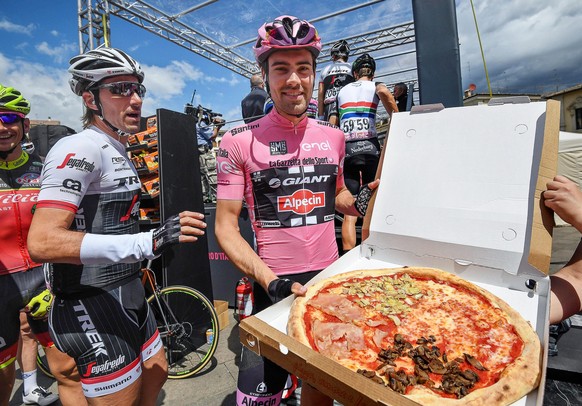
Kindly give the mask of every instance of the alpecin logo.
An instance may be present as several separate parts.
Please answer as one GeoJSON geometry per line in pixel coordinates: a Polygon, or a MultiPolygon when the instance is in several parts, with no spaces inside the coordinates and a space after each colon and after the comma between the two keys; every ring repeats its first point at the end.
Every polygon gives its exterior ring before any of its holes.
{"type": "Polygon", "coordinates": [[[92,172],[95,168],[95,164],[86,161],[86,158],[78,159],[72,158],[77,154],[73,153],[68,153],[61,164],[56,169],[62,169],[66,167],[73,168],[84,171],[88,172],[92,172]]]}
{"type": "Polygon", "coordinates": [[[270,155],[282,155],[287,154],[287,147],[286,142],[287,141],[284,140],[280,141],[273,141],[269,143],[270,147],[270,155]]]}
{"type": "Polygon", "coordinates": [[[280,212],[290,211],[299,215],[305,215],[317,208],[325,207],[325,192],[317,192],[315,193],[307,189],[301,189],[296,191],[291,196],[281,196],[277,198],[278,208],[280,212]]]}

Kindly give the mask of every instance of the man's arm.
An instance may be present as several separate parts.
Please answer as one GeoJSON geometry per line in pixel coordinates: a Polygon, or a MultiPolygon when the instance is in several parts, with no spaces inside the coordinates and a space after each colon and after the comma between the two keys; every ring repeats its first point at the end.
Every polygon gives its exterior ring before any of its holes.
{"type": "MultiPolygon", "coordinates": [[[[551,276],[550,324],[554,324],[582,310],[582,241],[578,246],[567,265],[551,276]]],[[[547,190],[543,192],[543,199],[545,206],[551,209],[564,220],[582,232],[582,192],[577,184],[562,176],[558,175],[547,184],[547,190]]]]}
{"type": "Polygon", "coordinates": [[[160,227],[150,232],[134,234],[118,235],[109,235],[89,234],[68,229],[75,218],[75,213],[67,210],[54,208],[38,208],[35,212],[30,228],[28,238],[28,250],[34,260],[38,262],[54,262],[78,264],[98,263],[135,262],[148,258],[154,258],[170,245],[177,243],[195,242],[204,232],[206,225],[203,220],[204,214],[186,211],[180,213],[176,219],[170,218],[160,227]],[[173,226],[165,230],[168,225],[173,226]]]}
{"type": "MultiPolygon", "coordinates": [[[[242,201],[219,199],[217,202],[216,210],[215,233],[218,244],[226,254],[234,265],[246,275],[255,280],[267,291],[270,283],[278,278],[275,274],[261,259],[248,243],[242,236],[238,224],[238,220],[242,207],[242,201]]],[[[298,283],[294,283],[292,287],[292,293],[299,295],[304,295],[307,289],[298,283]]]]}
{"type": "Polygon", "coordinates": [[[551,281],[550,318],[550,324],[555,324],[581,311],[582,311],[582,240],[578,246],[572,257],[566,266],[550,277],[551,281]]]}
{"type": "MultiPolygon", "coordinates": [[[[336,210],[344,214],[352,216],[362,216],[363,214],[359,212],[356,208],[356,202],[357,198],[354,198],[350,192],[345,185],[336,190],[335,206],[336,210]]],[[[374,181],[369,183],[367,186],[373,192],[378,186],[381,180],[377,179],[374,181]]],[[[359,198],[366,198],[365,196],[359,196],[359,198]]],[[[367,197],[366,205],[369,200],[369,197],[367,197]]]]}
{"type": "Polygon", "coordinates": [[[214,126],[212,135],[210,140],[214,142],[219,134],[220,128],[222,128],[224,120],[223,119],[219,117],[215,117],[213,120],[213,122],[214,126]]]}
{"type": "Polygon", "coordinates": [[[376,83],[376,91],[382,103],[386,110],[390,116],[393,112],[397,112],[399,111],[394,97],[387,87],[382,83],[376,83]]]}
{"type": "Polygon", "coordinates": [[[76,216],[74,212],[62,209],[48,208],[39,208],[35,211],[29,231],[27,244],[30,255],[37,262],[57,262],[64,263],[81,264],[80,257],[80,248],[85,233],[68,230],[76,216]]]}

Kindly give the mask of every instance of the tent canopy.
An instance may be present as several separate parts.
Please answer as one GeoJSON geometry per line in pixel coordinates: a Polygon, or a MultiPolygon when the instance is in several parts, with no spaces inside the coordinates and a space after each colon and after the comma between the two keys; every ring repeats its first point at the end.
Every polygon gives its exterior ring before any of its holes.
{"type": "MultiPolygon", "coordinates": [[[[566,177],[577,184],[582,189],[582,134],[560,131],[559,138],[558,163],[557,173],[566,177]]],[[[561,227],[568,224],[556,215],[555,216],[556,225],[561,227]]]]}

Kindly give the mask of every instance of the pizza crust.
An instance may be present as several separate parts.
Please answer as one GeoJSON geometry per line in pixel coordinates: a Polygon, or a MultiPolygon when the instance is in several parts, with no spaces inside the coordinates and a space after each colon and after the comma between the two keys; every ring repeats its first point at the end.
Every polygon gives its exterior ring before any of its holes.
{"type": "Polygon", "coordinates": [[[422,386],[417,386],[406,396],[424,405],[470,405],[475,406],[488,405],[507,405],[521,398],[538,386],[541,376],[542,350],[539,338],[529,323],[515,310],[504,301],[491,293],[451,273],[432,268],[406,267],[399,268],[364,270],[358,270],[336,275],[320,281],[309,287],[305,296],[296,298],[291,308],[286,333],[300,342],[310,347],[310,343],[303,320],[303,316],[307,308],[307,303],[323,289],[329,285],[355,278],[375,276],[392,275],[398,273],[409,273],[418,276],[424,276],[435,279],[456,284],[470,291],[478,293],[488,299],[492,305],[500,309],[509,323],[513,325],[517,333],[523,341],[524,345],[522,352],[515,360],[504,369],[498,381],[490,386],[477,389],[460,399],[443,398],[429,389],[422,386]]]}

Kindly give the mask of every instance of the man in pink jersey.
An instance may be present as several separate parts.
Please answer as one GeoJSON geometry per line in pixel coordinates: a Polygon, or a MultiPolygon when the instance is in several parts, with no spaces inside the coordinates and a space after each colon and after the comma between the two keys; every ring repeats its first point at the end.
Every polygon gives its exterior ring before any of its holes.
{"type": "MultiPolygon", "coordinates": [[[[345,143],[343,133],[327,123],[307,118],[306,112],[312,95],[315,77],[315,61],[321,49],[321,41],[314,27],[309,23],[291,16],[282,16],[261,26],[254,51],[274,106],[270,113],[255,122],[231,130],[223,136],[217,156],[218,184],[215,232],[218,242],[233,263],[245,274],[255,280],[255,311],[259,311],[290,294],[304,295],[307,289],[302,285],[337,259],[338,255],[333,218],[335,209],[343,213],[356,216],[364,214],[373,188],[377,187],[379,180],[369,183],[355,199],[343,183],[343,166],[345,143]],[[238,220],[244,200],[247,204],[256,236],[257,252],[252,248],[240,234],[238,220]]],[[[238,382],[237,404],[279,404],[287,373],[270,361],[254,358],[252,352],[243,350],[238,382]]],[[[320,404],[314,397],[318,393],[304,383],[302,401],[306,404],[320,404]]]]}

